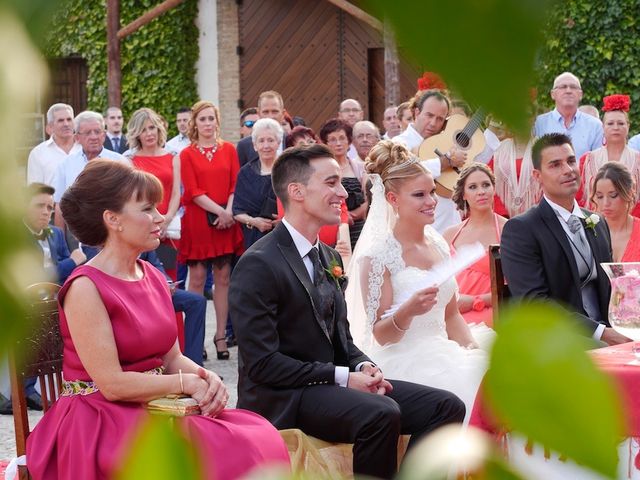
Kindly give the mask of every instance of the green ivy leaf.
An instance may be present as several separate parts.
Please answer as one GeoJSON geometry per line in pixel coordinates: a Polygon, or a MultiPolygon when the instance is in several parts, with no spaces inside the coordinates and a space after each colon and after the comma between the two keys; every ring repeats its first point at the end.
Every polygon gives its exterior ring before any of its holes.
{"type": "Polygon", "coordinates": [[[617,445],[623,435],[620,402],[610,379],[593,364],[585,350],[589,344],[589,339],[574,330],[572,323],[567,320],[567,312],[551,304],[533,303],[506,308],[497,329],[497,338],[491,354],[491,366],[485,378],[487,399],[497,416],[514,430],[551,449],[566,455],[577,462],[611,478],[615,477],[617,465],[617,445]]]}

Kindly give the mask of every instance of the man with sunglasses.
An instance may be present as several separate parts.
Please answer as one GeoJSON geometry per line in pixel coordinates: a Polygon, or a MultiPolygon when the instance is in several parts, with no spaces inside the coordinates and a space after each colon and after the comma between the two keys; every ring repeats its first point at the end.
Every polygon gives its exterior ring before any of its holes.
{"type": "MultiPolygon", "coordinates": [[[[275,91],[265,91],[260,94],[258,101],[257,114],[259,118],[271,118],[281,125],[284,119],[284,112],[285,110],[281,94],[275,91]]],[[[245,164],[259,157],[253,146],[253,142],[250,135],[238,141],[236,147],[241,168],[245,164]]],[[[284,150],[286,143],[286,135],[284,135],[282,144],[278,147],[277,156],[284,150]]]]}
{"type": "Polygon", "coordinates": [[[260,117],[259,117],[257,108],[248,108],[243,111],[240,116],[240,137],[243,138],[250,136],[252,132],[253,127],[255,123],[260,117]]]}
{"type": "Polygon", "coordinates": [[[555,102],[554,110],[538,116],[535,123],[534,135],[538,138],[545,134],[552,133],[562,133],[570,137],[575,151],[576,158],[581,158],[584,153],[602,147],[603,131],[602,123],[597,119],[583,112],[578,110],[583,94],[579,78],[569,72],[563,72],[555,78],[553,87],[550,93],[552,98],[555,102]]]}

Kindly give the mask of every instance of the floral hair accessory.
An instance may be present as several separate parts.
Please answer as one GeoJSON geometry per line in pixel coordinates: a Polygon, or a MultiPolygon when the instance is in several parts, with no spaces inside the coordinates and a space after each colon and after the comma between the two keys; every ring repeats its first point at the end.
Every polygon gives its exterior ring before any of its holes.
{"type": "Polygon", "coordinates": [[[615,95],[610,95],[603,98],[603,106],[602,110],[605,112],[612,111],[619,111],[628,112],[630,108],[630,98],[628,95],[618,94],[613,94],[615,95]]]}
{"type": "Polygon", "coordinates": [[[598,235],[597,234],[595,230],[596,226],[600,221],[600,216],[594,213],[591,213],[585,220],[585,224],[586,228],[591,229],[593,232],[596,237],[598,235]]]}
{"type": "Polygon", "coordinates": [[[425,72],[417,81],[418,90],[424,91],[425,90],[434,89],[445,90],[447,87],[445,83],[439,75],[433,72],[425,72]]]}

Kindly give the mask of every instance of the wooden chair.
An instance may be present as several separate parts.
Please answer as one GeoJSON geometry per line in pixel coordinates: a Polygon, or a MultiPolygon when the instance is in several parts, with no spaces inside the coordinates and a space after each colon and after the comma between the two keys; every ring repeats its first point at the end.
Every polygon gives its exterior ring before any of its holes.
{"type": "MultiPolygon", "coordinates": [[[[37,283],[27,288],[28,308],[28,321],[31,329],[28,336],[17,341],[13,350],[9,354],[9,367],[17,456],[26,455],[26,441],[30,431],[24,387],[25,378],[37,377],[40,385],[43,409],[46,412],[58,398],[62,384],[62,367],[63,345],[59,327],[57,296],[60,286],[52,283],[37,283]]],[[[19,466],[19,480],[30,478],[26,467],[19,466]]]]}
{"type": "Polygon", "coordinates": [[[504,277],[501,263],[500,250],[500,245],[489,245],[490,270],[491,280],[491,295],[493,314],[493,325],[495,326],[499,319],[499,307],[504,301],[510,297],[510,293],[504,277]]]}

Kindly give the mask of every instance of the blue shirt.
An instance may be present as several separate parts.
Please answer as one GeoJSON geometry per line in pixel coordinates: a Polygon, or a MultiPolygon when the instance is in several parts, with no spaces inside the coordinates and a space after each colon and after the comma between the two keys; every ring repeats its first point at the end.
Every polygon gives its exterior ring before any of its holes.
{"type": "Polygon", "coordinates": [[[569,128],[565,127],[564,120],[558,110],[554,110],[538,116],[535,123],[534,133],[536,138],[549,133],[563,133],[569,136],[571,139],[577,159],[579,159],[586,153],[603,146],[603,130],[602,123],[597,119],[578,110],[571,122],[569,128]]]}
{"type": "MultiPolygon", "coordinates": [[[[53,178],[53,186],[55,189],[54,200],[57,204],[66,190],[75,180],[85,167],[89,161],[83,149],[77,153],[68,155],[58,166],[53,178]]],[[[130,165],[130,161],[121,155],[104,148],[96,158],[108,159],[125,163],[130,165]]]]}
{"type": "Polygon", "coordinates": [[[638,134],[634,136],[628,141],[628,147],[629,147],[635,150],[640,151],[640,134],[638,134]]]}

